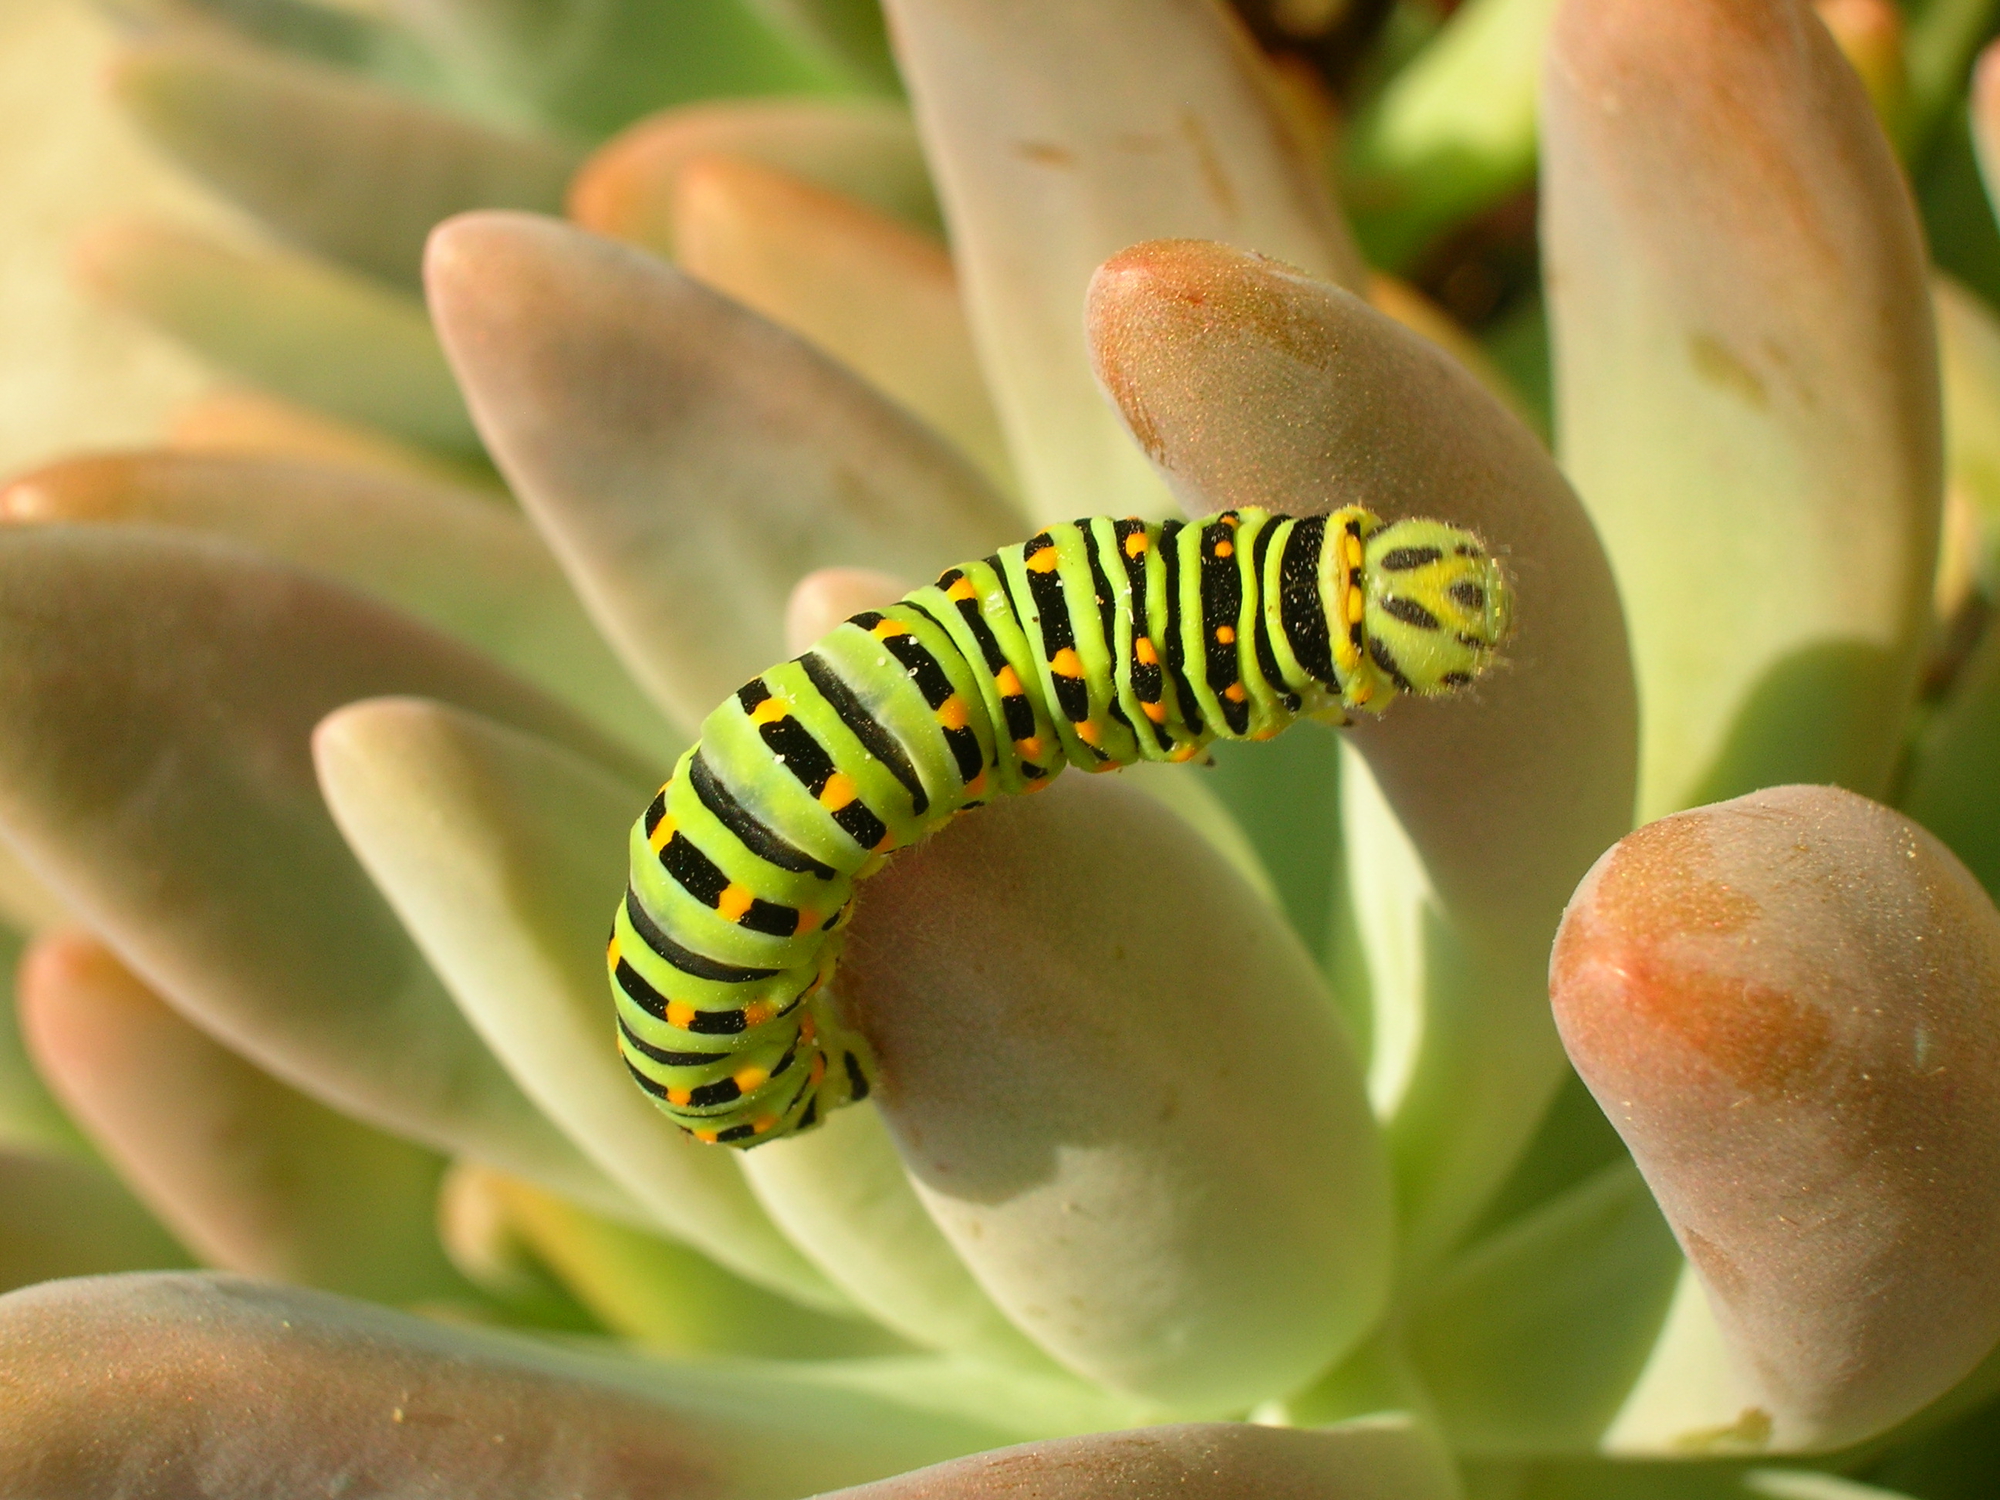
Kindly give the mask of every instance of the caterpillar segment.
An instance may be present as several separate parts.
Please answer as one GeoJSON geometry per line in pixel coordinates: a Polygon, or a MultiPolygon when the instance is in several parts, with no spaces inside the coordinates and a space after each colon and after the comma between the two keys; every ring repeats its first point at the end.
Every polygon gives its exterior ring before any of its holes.
{"type": "Polygon", "coordinates": [[[830,1110],[867,1097],[875,1073],[866,1041],[842,1021],[829,993],[856,887],[890,855],[994,797],[1038,791],[1069,765],[1095,772],[1199,756],[1214,738],[1267,740],[1304,716],[1345,724],[1353,712],[1380,713],[1398,694],[1437,695],[1463,688],[1489,666],[1508,629],[1511,601],[1501,568],[1473,534],[1432,520],[1387,523],[1356,507],[1302,519],[1245,507],[1188,523],[1095,517],[1053,527],[990,557],[956,566],[894,605],[851,617],[800,657],[767,670],[718,707],[630,834],[631,878],[607,947],[621,1051],[638,1084],[683,1128],[703,1141],[748,1147],[813,1126],[830,1110]]]}

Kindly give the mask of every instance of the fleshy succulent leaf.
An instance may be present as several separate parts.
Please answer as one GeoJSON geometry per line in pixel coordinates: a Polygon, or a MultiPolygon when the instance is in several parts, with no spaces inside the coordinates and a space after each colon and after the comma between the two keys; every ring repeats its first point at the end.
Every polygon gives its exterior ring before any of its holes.
{"type": "Polygon", "coordinates": [[[154,138],[201,178],[297,246],[396,284],[419,287],[424,240],[433,224],[458,212],[487,206],[556,212],[581,153],[571,144],[523,132],[505,132],[334,69],[237,46],[181,36],[140,45],[121,59],[113,78],[117,96],[154,138]]]}
{"type": "Polygon", "coordinates": [[[886,7],[950,226],[970,319],[1032,515],[1046,523],[1088,512],[1163,515],[1170,507],[1156,479],[1096,394],[1080,321],[1085,291],[1099,262],[1135,241],[1182,234],[1227,240],[1358,288],[1366,272],[1318,168],[1278,107],[1267,64],[1235,17],[1213,0],[1119,0],[1082,6],[1053,0],[999,10],[973,0],[891,0],[886,7]]]}
{"type": "Polygon", "coordinates": [[[384,692],[432,693],[571,745],[613,767],[624,755],[570,713],[470,650],[359,596],[231,546],[151,528],[46,526],[0,530],[0,719],[16,728],[0,740],[0,823],[26,860],[150,987],[227,1046],[309,1094],[385,1129],[493,1162],[615,1210],[631,1209],[524,1097],[474,1035],[345,847],[320,798],[307,743],[314,724],[338,704],[384,692]]]}
{"type": "Polygon", "coordinates": [[[680,1133],[630,1082],[618,1058],[602,956],[605,929],[623,884],[627,829],[655,788],[651,780],[606,769],[561,747],[436,704],[393,698],[347,707],[319,728],[314,747],[322,788],[344,833],[478,1031],[537,1105],[665,1228],[739,1274],[821,1307],[844,1308],[847,1302],[773,1227],[744,1182],[735,1153],[706,1149],[680,1133]]]}
{"type": "Polygon", "coordinates": [[[393,1303],[466,1298],[472,1292],[443,1255],[433,1221],[443,1158],[345,1117],[278,1082],[192,1027],[87,935],[70,931],[42,937],[31,949],[21,972],[22,1021],[38,1064],[102,1151],[182,1240],[213,1266],[393,1303]]]}
{"type": "Polygon", "coordinates": [[[739,157],[709,156],[691,162],[678,179],[675,213],[675,256],[684,270],[826,352],[950,439],[1002,489],[1012,486],[1011,466],[967,327],[950,254],[936,240],[860,203],[778,170],[739,157]]]}
{"type": "Polygon", "coordinates": [[[1550,988],[1566,1047],[1631,1149],[1701,1279],[1730,1355],[1741,1409],[1723,1440],[1785,1452],[1835,1447],[1876,1434],[1948,1389],[2000,1341],[2000,1180],[1993,1171],[2000,1135],[2000,914],[1958,860],[1910,820],[1839,788],[1788,786],[1647,824],[1607,853],[1578,889],[1554,951],[1550,988]]]}
{"type": "Polygon", "coordinates": [[[1361,503],[1389,517],[1432,514],[1478,531],[1513,572],[1518,621],[1501,666],[1452,702],[1406,704],[1347,733],[1358,753],[1344,769],[1345,837],[1373,985],[1371,1094],[1388,1123],[1414,1260],[1435,1256],[1467,1225],[1529,1137],[1561,1074],[1545,1000],[1546,947],[1573,881],[1630,822],[1636,728],[1623,625],[1608,566],[1581,505],[1533,436],[1449,357],[1340,289],[1221,245],[1177,240],[1134,247],[1106,264],[1092,286],[1089,329],[1100,376],[1134,434],[1194,515],[1237,504],[1305,514],[1361,503]]]}
{"type": "Polygon", "coordinates": [[[861,564],[920,579],[1017,537],[1021,526],[1010,506],[935,434],[797,339],[639,251],[547,219],[498,213],[463,216],[437,231],[428,265],[434,315],[498,461],[616,648],[662,704],[694,724],[730,691],[784,654],[781,627],[787,595],[800,576],[824,565],[861,564]]]}
{"type": "Polygon", "coordinates": [[[0,522],[117,523],[183,528],[239,541],[293,566],[324,573],[475,645],[616,734],[645,764],[670,765],[679,748],[677,733],[648,708],[631,679],[597,634],[545,546],[520,517],[463,488],[354,467],[268,458],[197,455],[154,450],[69,460],[29,473],[0,489],[0,522]]]}
{"type": "Polygon", "coordinates": [[[1435,1441],[1405,1419],[1373,1419],[1310,1432],[1235,1424],[1196,1423],[1099,1434],[975,1455],[889,1480],[844,1491],[826,1500],[998,1500],[1028,1491],[1042,1500],[1089,1500],[1114,1493],[1123,1500],[1230,1500],[1252,1494],[1263,1500],[1459,1500],[1462,1491],[1448,1459],[1435,1441]]]}
{"type": "Polygon", "coordinates": [[[78,249],[84,274],[100,295],[143,318],[233,376],[274,393],[419,444],[457,454],[477,453],[478,440],[420,304],[371,280],[287,251],[237,248],[202,233],[142,221],[102,229],[78,249]]]}
{"type": "Polygon", "coordinates": [[[1639,806],[1644,818],[1782,781],[1831,781],[1879,793],[1894,761],[1927,630],[1940,497],[1939,394],[1924,253],[1908,187],[1856,77],[1805,0],[1695,0],[1668,7],[1637,0],[1570,0],[1558,13],[1544,95],[1543,229],[1556,360],[1560,456],[1603,535],[1629,615],[1644,725],[1639,806]]]}
{"type": "Polygon", "coordinates": [[[87,1160],[0,1145],[0,1252],[0,1292],[62,1278],[130,1271],[182,1268],[192,1264],[186,1252],[108,1171],[87,1160]]]}
{"type": "Polygon", "coordinates": [[[165,1274],[66,1281],[17,1292],[0,1301],[8,1400],[0,1405],[0,1491],[64,1496],[71,1500],[163,1500],[192,1493],[228,1500],[369,1486],[381,1493],[478,1495],[496,1500],[533,1500],[553,1494],[624,1496],[693,1492],[719,1500],[790,1500],[1020,1439],[1007,1421],[928,1410],[860,1388],[847,1388],[815,1366],[743,1361],[644,1361],[578,1352],[394,1313],[367,1303],[228,1277],[165,1274]]]}
{"type": "Polygon", "coordinates": [[[604,145],[587,161],[570,188],[569,214],[586,228],[672,255],[678,177],[690,162],[721,154],[761,163],[868,204],[919,229],[935,230],[941,222],[909,111],[900,105],[870,100],[717,100],[666,111],[639,122],[604,145]]]}
{"type": "Polygon", "coordinates": [[[1387,1176],[1350,1048],[1315,968],[1281,920],[1195,835],[1114,779],[1073,777],[1041,796],[985,808],[890,863],[859,903],[837,983],[880,1060],[879,1104],[930,1212],[984,1286],[1020,1327],[1068,1367],[1124,1392],[1188,1413],[1222,1413],[1303,1383],[1363,1334],[1381,1307],[1388,1250],[1387,1176]]]}

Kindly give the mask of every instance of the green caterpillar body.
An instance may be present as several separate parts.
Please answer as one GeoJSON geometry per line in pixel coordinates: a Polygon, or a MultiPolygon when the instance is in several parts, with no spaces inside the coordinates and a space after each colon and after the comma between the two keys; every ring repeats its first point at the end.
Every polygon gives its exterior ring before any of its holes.
{"type": "Polygon", "coordinates": [[[969,807],[1047,786],[1067,764],[1102,772],[1145,760],[1188,761],[1216,737],[1265,740],[1305,715],[1343,724],[1352,710],[1378,712],[1398,693],[1437,695],[1467,685],[1490,663],[1508,628],[1510,597],[1500,568],[1473,534],[1425,519],[1386,524],[1359,508],[1303,519],[1244,508],[1190,523],[1091,518],[1051,528],[983,560],[955,567],[890,607],[853,616],[800,657],[765,671],[717,709],[631,833],[631,880],[607,949],[622,1052],[636,1080],[675,1121],[701,1140],[749,1147],[805,1128],[869,1092],[873,1063],[864,1041],[840,1022],[827,993],[859,880],[969,807]]]}

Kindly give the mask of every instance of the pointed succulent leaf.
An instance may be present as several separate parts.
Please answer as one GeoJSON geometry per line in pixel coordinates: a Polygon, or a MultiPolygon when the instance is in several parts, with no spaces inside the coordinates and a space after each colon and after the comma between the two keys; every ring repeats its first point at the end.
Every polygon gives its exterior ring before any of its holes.
{"type": "Polygon", "coordinates": [[[1906,818],[1839,788],[1788,786],[1671,817],[1632,833],[1593,867],[1567,912],[1551,966],[1551,996],[1570,1056],[1625,1138],[1704,1285],[1750,1411],[1735,1436],[1787,1451],[1835,1447],[1878,1433],[1952,1386],[2000,1340],[2000,925],[1993,903],[1946,848],[1906,818]]]}
{"type": "Polygon", "coordinates": [[[1457,1500],[1462,1492],[1448,1458],[1436,1442],[1405,1419],[1387,1417],[1309,1432],[1234,1423],[1195,1423],[1103,1433],[978,1454],[882,1482],[844,1491],[826,1500],[998,1500],[1030,1492],[1041,1500],[1088,1500],[1114,1494],[1125,1500],[1231,1500],[1252,1494],[1263,1500],[1457,1500]]]}
{"type": "Polygon", "coordinates": [[[617,1209],[624,1201],[528,1102],[471,1031],[342,842],[319,796],[307,743],[314,724],[338,704],[396,690],[450,698],[619,766],[622,754],[562,708],[467,649],[348,591],[234,547],[151,528],[46,526],[0,530],[0,755],[0,825],[29,863],[153,990],[237,1053],[343,1112],[429,1144],[472,1155],[617,1209]]]}
{"type": "Polygon", "coordinates": [[[1627,1162],[1612,1166],[1454,1260],[1411,1310],[1408,1332],[1411,1355],[1437,1404],[1438,1420],[1457,1451],[1481,1454],[1587,1452],[1594,1449],[1646,1362],[1664,1320],[1684,1259],[1637,1171],[1627,1162]]]}
{"type": "Polygon", "coordinates": [[[555,212],[582,153],[566,143],[524,132],[504,132],[338,70],[261,51],[181,36],[140,45],[123,56],[112,78],[116,95],[153,138],[201,178],[291,243],[393,283],[419,287],[423,242],[433,224],[458,212],[489,206],[555,212]]]}
{"type": "Polygon", "coordinates": [[[861,87],[893,94],[901,87],[878,0],[746,0],[750,7],[782,34],[793,38],[837,73],[861,87]]]}
{"type": "Polygon", "coordinates": [[[436,1194],[445,1162],[435,1154],[340,1115],[261,1072],[182,1019],[88,935],[71,931],[45,936],[32,947],[22,968],[22,1021],[37,1063],[105,1155],[183,1241],[211,1265],[393,1303],[464,1297],[471,1290],[446,1261],[434,1226],[436,1194]]]}
{"type": "Polygon", "coordinates": [[[950,224],[972,326],[1032,514],[1045,523],[1087,512],[1165,514],[1169,502],[1094,388],[1081,319],[1086,288],[1098,263],[1134,241],[1182,234],[1226,240],[1357,287],[1366,270],[1313,162],[1284,119],[1262,56],[1233,14],[1215,0],[1125,0],[1087,5],[1047,0],[999,9],[976,0],[890,0],[886,7],[950,224]]]}
{"type": "Polygon", "coordinates": [[[1537,100],[1544,47],[1556,0],[1472,0],[1454,10],[1426,47],[1394,76],[1356,121],[1346,146],[1345,194],[1361,242],[1374,264],[1404,266],[1443,231],[1530,182],[1535,169],[1537,100]]]}
{"type": "Polygon", "coordinates": [[[679,174],[693,161],[715,155],[737,157],[772,167],[865,203],[916,228],[935,231],[941,222],[910,113],[901,104],[861,99],[736,99],[689,105],[643,120],[605,144],[584,165],[570,188],[569,214],[586,228],[672,256],[675,250],[675,204],[679,174]]]}
{"type": "Polygon", "coordinates": [[[1346,733],[1358,754],[1340,778],[1353,891],[1375,908],[1360,927],[1370,946],[1374,1051],[1371,1091],[1390,1128],[1415,1258],[1437,1254],[1476,1212],[1532,1131],[1560,1076],[1560,1057],[1545,1005],[1546,948],[1574,879],[1629,825],[1636,737],[1633,691],[1619,604],[1606,561],[1582,507],[1535,438],[1449,357],[1342,290],[1221,245],[1184,241],[1137,246],[1107,263],[1093,283],[1088,318],[1098,373],[1137,438],[1194,515],[1237,504],[1305,515],[1360,503],[1390,518],[1429,514],[1478,531],[1511,572],[1516,625],[1501,666],[1453,701],[1407,703],[1346,733]]]}
{"type": "Polygon", "coordinates": [[[1989,627],[1983,640],[1958,674],[1948,698],[1912,747],[1899,807],[1949,846],[1995,899],[2000,901],[2000,817],[1994,816],[1994,788],[2000,785],[2000,631],[1989,627]]]}
{"type": "Polygon", "coordinates": [[[187,1254],[111,1174],[91,1161],[0,1145],[0,1292],[66,1277],[94,1276],[123,1271],[183,1268],[191,1263],[187,1254]]]}
{"type": "Polygon", "coordinates": [[[628,829],[655,789],[651,778],[613,772],[556,745],[432,703],[393,699],[348,706],[321,726],[313,743],[322,788],[343,832],[477,1030],[537,1105],[665,1228],[740,1274],[820,1306],[842,1308],[846,1302],[774,1229],[744,1183],[735,1153],[706,1149],[685,1136],[633,1086],[618,1057],[603,958],[604,934],[624,884],[628,829]]]}
{"type": "Polygon", "coordinates": [[[607,135],[646,113],[689,100],[713,96],[818,93],[840,85],[824,66],[760,19],[743,0],[660,0],[639,4],[576,0],[496,4],[486,0],[388,0],[389,13],[433,48],[449,67],[551,124],[592,137],[607,135]]]}
{"type": "Polygon", "coordinates": [[[819,348],[948,437],[1002,489],[1012,485],[1011,468],[964,317],[951,257],[940,243],[848,197],[832,193],[796,176],[739,157],[711,156],[691,161],[678,180],[675,213],[675,257],[684,270],[819,348]]]}
{"type": "Polygon", "coordinates": [[[662,704],[693,724],[730,691],[784,653],[780,631],[787,595],[801,576],[823,565],[860,564],[920,578],[1016,538],[1021,526],[1008,504],[936,435],[802,342],[633,248],[528,215],[475,214],[452,221],[434,236],[429,264],[431,306],[497,460],[615,646],[662,704]]]}
{"type": "Polygon", "coordinates": [[[1004,1422],[932,1413],[813,1377],[814,1367],[780,1363],[643,1361],[585,1353],[396,1313],[359,1301],[223,1276],[151,1275],[68,1281],[17,1292],[0,1301],[0,1339],[9,1399],[0,1403],[0,1491],[88,1500],[169,1500],[194,1493],[226,1500],[373,1488],[377,1493],[492,1497],[699,1495],[715,1500],[782,1500],[866,1481],[1014,1440],[1004,1422]]]}
{"type": "Polygon", "coordinates": [[[276,394],[428,447],[459,454],[477,452],[478,440],[420,304],[369,279],[287,251],[234,248],[201,233],[137,221],[101,230],[78,249],[84,275],[102,297],[144,319],[234,376],[276,394]]]}
{"type": "Polygon", "coordinates": [[[66,460],[33,472],[0,489],[0,521],[59,523],[109,522],[183,528],[241,541],[293,566],[323,572],[477,646],[618,735],[645,764],[671,765],[678,735],[652,710],[592,625],[545,546],[520,517],[463,488],[357,468],[275,458],[196,455],[154,451],[66,460]]]}
{"type": "Polygon", "coordinates": [[[1604,537],[1629,614],[1643,713],[1640,811],[1644,818],[1781,781],[1829,781],[1879,791],[1892,767],[1927,631],[1940,492],[1939,396],[1923,247],[1907,185],[1858,81],[1805,0],[1698,0],[1667,7],[1636,0],[1571,0],[1559,11],[1545,83],[1543,209],[1562,460],[1604,537]]]}
{"type": "Polygon", "coordinates": [[[1009,1318],[1067,1366],[1113,1388],[1188,1413],[1232,1411],[1300,1384],[1361,1336],[1381,1307],[1388,1252],[1387,1176],[1352,1054],[1318,974],[1283,922],[1199,838],[1115,779],[1072,777],[1038,797],[985,808],[892,862],[859,901],[839,983],[881,1063],[880,1106],[931,1214],[1009,1318]]]}
{"type": "Polygon", "coordinates": [[[901,1352],[908,1348],[881,1328],[861,1320],[818,1313],[735,1276],[693,1248],[630,1225],[613,1222],[522,1181],[494,1173],[509,1220],[539,1261],[609,1330],[652,1351],[667,1354],[816,1359],[901,1352]]]}

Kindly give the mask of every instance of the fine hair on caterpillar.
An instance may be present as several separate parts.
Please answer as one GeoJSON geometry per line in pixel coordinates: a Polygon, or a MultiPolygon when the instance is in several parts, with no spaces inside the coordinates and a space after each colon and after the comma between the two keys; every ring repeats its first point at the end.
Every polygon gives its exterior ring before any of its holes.
{"type": "Polygon", "coordinates": [[[826,992],[851,915],[855,884],[956,816],[995,797],[1039,791],[1067,766],[1106,772],[1143,760],[1189,761],[1216,738],[1267,740],[1304,716],[1342,725],[1403,695],[1440,696],[1467,686],[1491,665],[1508,631],[1512,600],[1505,574],[1478,536],[1435,520],[1384,521],[1359,507],[1303,518],[1243,507],[1187,523],[1094,517],[1054,526],[982,560],[958,565],[890,607],[851,616],[803,654],[756,677],[715,710],[630,834],[631,878],[607,947],[622,1053],[637,1083],[681,1126],[703,1141],[749,1147],[802,1130],[869,1092],[874,1068],[866,1043],[840,1020],[826,992]]]}

